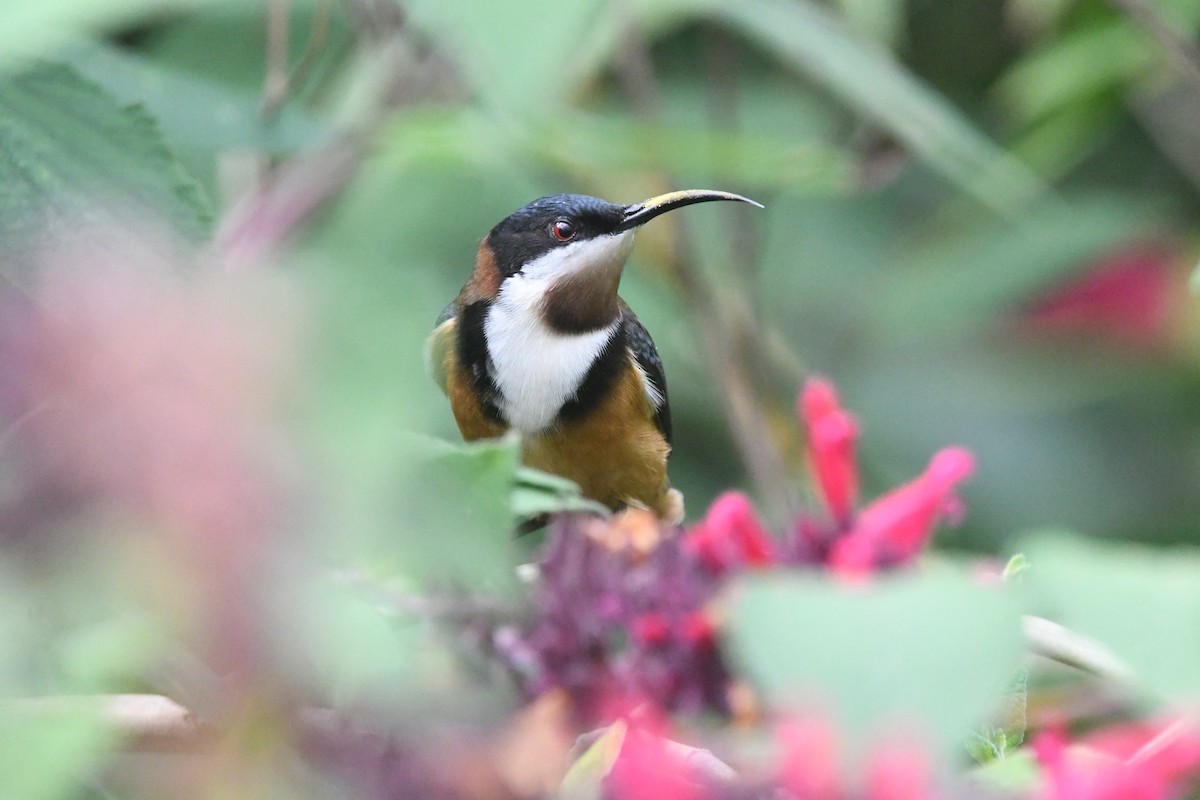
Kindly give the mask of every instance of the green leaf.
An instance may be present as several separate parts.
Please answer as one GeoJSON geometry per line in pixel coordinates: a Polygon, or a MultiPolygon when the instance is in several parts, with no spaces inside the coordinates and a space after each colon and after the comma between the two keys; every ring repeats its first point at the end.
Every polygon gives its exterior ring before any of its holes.
{"type": "Polygon", "coordinates": [[[0,79],[0,193],[0,250],[8,249],[47,228],[52,232],[71,228],[80,223],[111,220],[113,213],[151,211],[197,236],[212,218],[198,187],[168,149],[153,119],[137,106],[122,106],[115,98],[67,65],[40,63],[23,72],[0,79]]]}
{"type": "Polygon", "coordinates": [[[50,49],[86,33],[108,31],[136,20],[149,12],[194,8],[216,5],[228,0],[6,0],[0,15],[0,70],[11,67],[18,59],[41,56],[50,49]]]}
{"type": "Polygon", "coordinates": [[[1004,581],[1007,582],[1017,578],[1030,569],[1031,566],[1023,553],[1017,553],[1010,558],[1006,564],[1001,576],[1004,581]]]}
{"type": "Polygon", "coordinates": [[[123,102],[139,102],[153,115],[164,135],[173,143],[213,149],[250,148],[273,153],[288,152],[317,146],[332,133],[330,127],[295,104],[285,105],[273,121],[264,123],[260,110],[260,92],[219,82],[208,76],[185,72],[115,47],[90,42],[76,44],[61,54],[66,61],[123,102]]]}
{"type": "Polygon", "coordinates": [[[985,764],[1003,756],[1004,733],[1002,729],[984,725],[981,730],[970,735],[966,743],[967,750],[975,761],[981,764],[985,764]]]}
{"type": "Polygon", "coordinates": [[[387,612],[383,603],[373,602],[368,591],[338,577],[323,576],[312,580],[284,580],[275,598],[276,619],[272,627],[280,652],[295,655],[305,670],[328,693],[324,700],[341,706],[370,702],[377,708],[386,703],[400,703],[418,682],[420,660],[429,658],[436,650],[429,638],[429,628],[418,620],[405,620],[403,624],[387,612]]]}
{"type": "Polygon", "coordinates": [[[983,785],[989,792],[986,796],[991,796],[990,792],[1002,792],[1003,797],[1025,796],[1042,783],[1042,772],[1034,754],[1025,748],[1003,759],[993,759],[970,773],[972,781],[983,785]]]}
{"type": "Polygon", "coordinates": [[[474,587],[513,588],[515,584],[516,550],[514,544],[514,520],[510,504],[520,458],[519,442],[511,439],[456,445],[430,439],[417,439],[414,443],[413,458],[403,482],[395,488],[396,516],[404,527],[405,554],[416,575],[433,580],[453,579],[474,587]]]}
{"type": "Polygon", "coordinates": [[[595,22],[601,5],[598,0],[577,0],[568,4],[551,0],[520,0],[504,3],[448,2],[443,0],[420,0],[405,4],[406,14],[413,24],[434,38],[455,56],[468,81],[485,104],[508,114],[536,109],[555,108],[567,100],[576,84],[568,75],[574,49],[595,22]]]}
{"type": "Polygon", "coordinates": [[[568,165],[581,153],[587,153],[589,169],[612,173],[664,170],[675,175],[702,175],[706,181],[756,188],[799,190],[826,195],[844,192],[852,183],[853,163],[849,154],[816,138],[798,140],[793,136],[725,132],[700,124],[647,123],[616,114],[563,113],[536,131],[540,140],[529,143],[539,149],[544,158],[568,165]]]}
{"type": "Polygon", "coordinates": [[[1013,680],[1009,691],[1005,699],[1003,715],[1000,725],[985,725],[968,736],[966,744],[968,752],[981,764],[996,759],[1008,757],[1024,740],[1027,723],[1028,671],[1022,668],[1013,680]]]}
{"type": "Polygon", "coordinates": [[[644,23],[651,27],[679,23],[690,17],[708,18],[731,26],[787,65],[817,81],[853,109],[887,130],[933,167],[990,207],[1013,212],[1045,188],[1027,168],[980,133],[964,116],[902,66],[885,50],[858,37],[820,5],[802,0],[743,0],[734,4],[717,0],[640,0],[636,4],[644,23]]]}
{"type": "Polygon", "coordinates": [[[1037,565],[1024,582],[1040,602],[1039,613],[1073,631],[1097,640],[1132,669],[1135,677],[1157,698],[1200,697],[1200,552],[1191,548],[1160,550],[1126,544],[1100,544],[1077,537],[1044,534],[1031,540],[1023,548],[1037,565]]]}
{"type": "Polygon", "coordinates": [[[1035,294],[1046,290],[1081,269],[1092,257],[1146,229],[1151,218],[1150,209],[1118,196],[1094,196],[1047,200],[1033,205],[1017,218],[985,220],[973,225],[961,226],[954,235],[938,237],[932,245],[906,254],[899,269],[888,265],[889,282],[875,293],[880,305],[872,316],[882,335],[892,337],[899,331],[944,337],[952,330],[976,329],[981,318],[1011,309],[1035,294]]]}
{"type": "Polygon", "coordinates": [[[1139,33],[1117,18],[1054,39],[1051,45],[1021,60],[1006,75],[997,88],[1001,99],[1014,113],[1018,122],[1031,123],[1073,104],[1121,85],[1153,63],[1152,49],[1139,33]]]}
{"type": "Polygon", "coordinates": [[[850,27],[859,33],[889,46],[894,46],[903,35],[905,27],[906,4],[901,0],[836,0],[837,4],[850,27]]]}
{"type": "Polygon", "coordinates": [[[102,720],[98,709],[88,709],[79,702],[78,707],[58,709],[40,708],[28,712],[10,709],[0,711],[0,796],[25,800],[51,800],[74,796],[80,783],[96,770],[104,759],[118,743],[111,730],[102,720]]]}
{"type": "Polygon", "coordinates": [[[605,730],[571,765],[563,779],[560,789],[560,796],[566,800],[592,800],[603,796],[601,783],[612,769],[620,753],[628,728],[624,720],[617,720],[605,730]]]}
{"type": "Polygon", "coordinates": [[[606,506],[582,496],[579,486],[572,481],[555,475],[530,468],[523,467],[517,470],[517,483],[512,494],[512,511],[517,520],[533,519],[542,515],[560,512],[588,512],[606,517],[611,514],[606,506]]]}
{"type": "Polygon", "coordinates": [[[835,713],[847,740],[861,742],[888,725],[902,724],[919,735],[928,735],[948,753],[959,752],[966,733],[984,717],[1018,665],[1022,650],[1018,608],[1005,592],[974,585],[965,570],[940,569],[934,572],[882,578],[865,585],[847,585],[822,576],[775,575],[747,578],[737,586],[732,618],[733,654],[762,689],[771,710],[813,711],[835,713]]]}

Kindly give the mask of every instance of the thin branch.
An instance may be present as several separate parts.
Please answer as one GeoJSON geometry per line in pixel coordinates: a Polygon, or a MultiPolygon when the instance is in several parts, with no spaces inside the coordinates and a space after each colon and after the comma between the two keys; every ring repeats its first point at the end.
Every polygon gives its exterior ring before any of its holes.
{"type": "Polygon", "coordinates": [[[1049,620],[1035,616],[1024,616],[1022,622],[1022,629],[1031,653],[1099,677],[1127,684],[1133,677],[1132,669],[1097,641],[1049,620]]]}
{"type": "Polygon", "coordinates": [[[127,695],[55,696],[17,699],[8,703],[6,710],[19,717],[36,719],[63,715],[98,714],[106,726],[124,741],[126,750],[134,752],[189,752],[205,747],[214,741],[215,730],[194,716],[185,707],[162,695],[131,694],[127,695]]]}
{"type": "Polygon", "coordinates": [[[267,67],[260,106],[261,113],[264,119],[269,121],[277,116],[289,98],[304,83],[325,47],[331,26],[333,9],[331,0],[318,0],[304,49],[295,65],[289,68],[290,39],[289,35],[290,15],[289,0],[272,0],[268,12],[267,67]]]}

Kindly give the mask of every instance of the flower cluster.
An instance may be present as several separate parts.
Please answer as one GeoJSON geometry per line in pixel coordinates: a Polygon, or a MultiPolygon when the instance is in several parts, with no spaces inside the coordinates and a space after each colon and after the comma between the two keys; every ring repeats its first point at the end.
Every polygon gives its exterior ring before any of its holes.
{"type": "Polygon", "coordinates": [[[617,703],[648,701],[663,708],[697,712],[714,708],[725,712],[729,676],[718,653],[715,627],[704,606],[716,593],[718,579],[700,568],[693,555],[649,514],[633,513],[616,525],[574,517],[561,520],[552,532],[541,565],[535,618],[529,625],[500,627],[493,637],[493,648],[514,674],[523,693],[532,698],[554,689],[566,690],[582,719],[598,720],[617,703]]]}
{"type": "Polygon", "coordinates": [[[493,648],[529,699],[554,689],[567,691],[582,718],[595,720],[614,698],[643,700],[665,710],[738,712],[737,691],[720,653],[716,622],[710,609],[724,579],[739,570],[780,566],[826,567],[841,575],[854,576],[909,563],[927,544],[938,521],[962,513],[953,489],[974,470],[971,454],[955,447],[937,453],[924,474],[860,509],[858,505],[857,423],[841,406],[831,384],[815,378],[806,384],[799,399],[799,415],[807,431],[811,470],[825,509],[821,515],[802,515],[781,537],[769,534],[746,495],[729,492],[715,501],[702,522],[683,533],[662,525],[646,512],[627,512],[612,523],[574,517],[562,518],[552,531],[540,569],[536,610],[530,623],[501,627],[492,637],[493,648]]]}
{"type": "Polygon", "coordinates": [[[786,535],[777,540],[768,535],[747,497],[734,491],[716,499],[703,522],[688,534],[688,544],[711,569],[721,573],[737,568],[780,564],[823,565],[840,575],[851,576],[907,564],[926,547],[939,520],[957,521],[963,509],[954,492],[957,485],[972,474],[975,460],[967,450],[947,447],[934,455],[925,473],[859,509],[859,480],[856,455],[858,424],[852,415],[842,408],[835,390],[827,380],[816,378],[805,384],[797,408],[807,431],[807,454],[817,493],[825,509],[822,515],[801,515],[786,535]]]}

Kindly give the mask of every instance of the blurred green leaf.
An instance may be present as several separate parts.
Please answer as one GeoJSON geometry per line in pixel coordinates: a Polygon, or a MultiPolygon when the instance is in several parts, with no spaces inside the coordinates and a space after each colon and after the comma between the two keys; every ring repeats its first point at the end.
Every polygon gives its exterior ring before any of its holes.
{"type": "Polygon", "coordinates": [[[441,0],[417,0],[405,3],[405,12],[411,22],[441,43],[455,58],[478,97],[490,108],[505,115],[543,109],[553,109],[564,103],[576,86],[571,67],[574,50],[595,23],[602,5],[598,0],[577,0],[568,4],[549,0],[521,0],[505,3],[445,2],[441,0]]]}
{"type": "Polygon", "coordinates": [[[1200,552],[1193,549],[1158,550],[1127,544],[1102,544],[1064,535],[1044,533],[1030,539],[1024,549],[1038,568],[1030,572],[1025,583],[1038,601],[1037,612],[1081,634],[1096,639],[1133,670],[1135,677],[1158,699],[1200,697],[1200,552]]]}
{"type": "Polygon", "coordinates": [[[539,128],[538,145],[543,157],[564,166],[572,165],[580,153],[587,153],[589,168],[609,172],[650,171],[663,170],[672,175],[703,175],[711,182],[757,188],[774,188],[825,194],[839,193],[850,187],[854,166],[850,154],[818,139],[802,140],[776,135],[725,132],[704,126],[636,121],[623,114],[590,114],[577,112],[560,114],[544,128],[539,128]]]}
{"type": "Polygon", "coordinates": [[[1122,19],[1114,18],[1051,40],[1050,45],[1019,61],[997,86],[999,97],[1012,111],[1017,122],[1027,124],[1049,115],[1067,106],[1122,85],[1154,61],[1150,46],[1141,33],[1133,29],[1122,19]]]}
{"type": "Polygon", "coordinates": [[[1106,249],[1137,235],[1149,226],[1150,208],[1136,206],[1125,196],[1048,198],[1015,218],[983,220],[934,238],[929,244],[906,253],[897,269],[888,270],[891,286],[885,287],[875,296],[881,301],[874,315],[883,336],[893,336],[897,330],[919,335],[935,331],[942,337],[951,331],[978,327],[980,319],[987,319],[1002,311],[1018,309],[1030,297],[1069,277],[1106,249]]]}
{"type": "Polygon", "coordinates": [[[579,486],[571,481],[552,474],[521,466],[517,471],[517,482],[512,494],[512,509],[516,520],[532,519],[545,514],[568,511],[579,511],[592,513],[607,517],[610,513],[608,507],[582,496],[579,486]]]}
{"type": "Polygon", "coordinates": [[[229,0],[6,0],[0,14],[0,70],[11,68],[21,58],[40,57],[48,51],[85,33],[110,31],[122,25],[145,19],[147,15],[167,11],[210,7],[229,2],[229,0]]]}
{"type": "Polygon", "coordinates": [[[382,508],[383,518],[396,526],[396,553],[410,574],[422,580],[438,583],[452,582],[497,591],[515,588],[515,571],[518,561],[514,540],[515,523],[511,503],[519,461],[519,444],[515,441],[491,441],[458,445],[416,436],[409,444],[409,461],[397,476],[390,503],[382,508]]]}
{"type": "MultiPolygon", "coordinates": [[[[59,598],[39,593],[39,587],[17,571],[8,558],[0,559],[0,797],[36,800],[69,797],[81,779],[93,772],[117,744],[109,727],[101,723],[98,706],[94,711],[84,703],[70,702],[59,706],[43,705],[37,695],[56,685],[55,676],[42,675],[51,665],[46,651],[62,642],[49,642],[55,613],[50,608],[59,598]]],[[[86,659],[97,657],[108,648],[94,639],[90,642],[78,642],[73,654],[86,659]]],[[[95,691],[97,685],[85,682],[68,685],[66,692],[95,691]]],[[[75,672],[95,674],[91,663],[74,665],[75,672]]],[[[131,654],[123,666],[140,659],[141,651],[131,654]]]]}
{"type": "Polygon", "coordinates": [[[812,711],[811,703],[828,702],[832,708],[816,707],[817,711],[835,714],[848,741],[859,741],[899,723],[919,736],[927,734],[948,753],[960,750],[963,738],[986,714],[1017,667],[1022,647],[1017,606],[1005,592],[980,587],[963,571],[940,569],[926,573],[880,578],[868,584],[850,585],[819,576],[773,575],[743,579],[735,588],[732,627],[733,654],[764,691],[769,707],[812,711]]]}
{"type": "Polygon", "coordinates": [[[1013,212],[1044,189],[1036,177],[1012,157],[993,144],[944,99],[913,76],[881,48],[860,40],[817,4],[800,0],[748,0],[737,3],[696,0],[690,5],[705,6],[714,17],[726,22],[786,63],[804,72],[842,99],[850,108],[879,124],[936,169],[990,207],[1013,212]]]}
{"type": "Polygon", "coordinates": [[[898,43],[904,32],[906,5],[902,0],[836,0],[837,5],[850,27],[862,35],[875,40],[892,48],[898,43]]]}
{"type": "Polygon", "coordinates": [[[76,44],[61,53],[62,58],[122,102],[142,104],[155,119],[164,134],[172,143],[213,149],[250,148],[271,153],[284,153],[317,146],[333,133],[330,126],[295,104],[285,105],[274,120],[265,123],[260,112],[261,92],[222,83],[206,75],[185,72],[115,47],[90,42],[76,44]]]}
{"type": "Polygon", "coordinates": [[[1057,179],[1077,169],[1082,161],[1110,141],[1114,130],[1122,120],[1123,108],[1115,104],[1094,102],[1084,99],[1066,106],[1032,124],[1013,139],[1010,145],[1012,151],[1047,180],[1057,179]]]}
{"type": "Polygon", "coordinates": [[[0,796],[25,800],[52,800],[77,796],[79,784],[97,771],[103,760],[118,744],[110,727],[101,720],[98,704],[95,712],[79,703],[77,707],[60,709],[42,708],[35,711],[0,709],[0,796]]]}
{"type": "Polygon", "coordinates": [[[279,615],[279,624],[290,629],[280,649],[301,653],[305,660],[305,667],[329,694],[328,700],[339,706],[398,701],[411,692],[421,676],[418,668],[419,656],[430,651],[429,642],[423,640],[422,628],[411,621],[402,624],[380,604],[371,602],[366,595],[348,582],[335,577],[326,576],[291,587],[286,608],[279,615]]]}
{"type": "Polygon", "coordinates": [[[105,692],[126,684],[134,676],[138,676],[155,657],[162,655],[170,639],[161,620],[142,615],[127,613],[123,616],[110,617],[69,632],[57,639],[55,648],[66,683],[75,692],[105,692]]]}
{"type": "Polygon", "coordinates": [[[0,150],[6,157],[0,164],[0,248],[10,247],[47,226],[53,232],[82,221],[102,220],[115,204],[120,213],[150,210],[197,236],[211,220],[210,210],[198,187],[167,148],[153,119],[141,107],[120,105],[117,100],[69,66],[43,63],[0,79],[0,150]]]}

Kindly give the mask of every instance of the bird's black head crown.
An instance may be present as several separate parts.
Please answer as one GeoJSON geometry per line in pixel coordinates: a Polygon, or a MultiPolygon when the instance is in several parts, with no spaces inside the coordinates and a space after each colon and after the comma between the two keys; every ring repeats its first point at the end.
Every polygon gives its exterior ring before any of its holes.
{"type": "Polygon", "coordinates": [[[613,234],[620,229],[625,218],[626,206],[586,195],[559,194],[539,198],[516,211],[492,228],[486,239],[497,266],[504,278],[517,273],[527,264],[553,249],[598,236],[613,234]]]}

